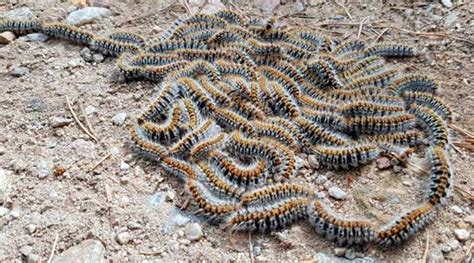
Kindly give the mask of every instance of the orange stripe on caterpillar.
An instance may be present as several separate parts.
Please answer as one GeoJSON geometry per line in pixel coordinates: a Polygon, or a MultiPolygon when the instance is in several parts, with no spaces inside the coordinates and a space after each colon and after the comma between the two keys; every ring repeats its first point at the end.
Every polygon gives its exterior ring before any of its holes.
{"type": "Polygon", "coordinates": [[[192,159],[196,160],[202,158],[206,156],[212,151],[217,149],[220,148],[225,145],[226,141],[226,136],[224,133],[220,133],[215,136],[210,138],[211,139],[204,140],[197,144],[191,149],[190,154],[189,154],[192,159]]]}
{"type": "Polygon", "coordinates": [[[429,189],[428,200],[431,204],[435,206],[439,204],[445,205],[449,192],[452,187],[451,182],[452,174],[449,162],[447,156],[447,152],[443,148],[439,146],[433,147],[429,153],[431,166],[430,177],[429,189]]]}
{"type": "Polygon", "coordinates": [[[241,201],[243,205],[247,205],[263,203],[274,203],[279,200],[292,198],[299,197],[311,197],[311,190],[304,186],[300,184],[292,183],[279,183],[277,184],[271,185],[258,188],[252,191],[246,192],[241,196],[241,201]]]}
{"type": "Polygon", "coordinates": [[[348,169],[351,167],[357,167],[361,164],[365,164],[373,160],[379,155],[379,151],[376,145],[370,144],[360,145],[341,147],[322,146],[318,145],[314,147],[314,151],[320,163],[326,166],[331,167],[336,169],[341,168],[348,169]]]}

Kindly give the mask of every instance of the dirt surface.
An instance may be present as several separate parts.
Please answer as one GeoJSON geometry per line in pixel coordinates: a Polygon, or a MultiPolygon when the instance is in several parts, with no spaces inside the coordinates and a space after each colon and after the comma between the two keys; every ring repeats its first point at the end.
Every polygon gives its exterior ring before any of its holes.
{"type": "MultiPolygon", "coordinates": [[[[18,39],[9,44],[0,46],[0,167],[7,178],[9,189],[0,201],[6,213],[0,216],[0,261],[47,261],[53,248],[56,255],[86,239],[98,239],[106,248],[106,258],[114,261],[141,260],[190,261],[209,259],[219,261],[249,261],[251,246],[253,260],[313,260],[318,251],[334,257],[336,245],[320,237],[304,222],[281,232],[269,234],[231,234],[207,223],[178,208],[183,202],[180,185],[164,174],[152,163],[136,157],[129,146],[129,128],[135,123],[135,118],[153,98],[156,91],[154,84],[146,81],[118,82],[114,58],[107,58],[101,63],[87,63],[80,56],[83,47],[61,41],[29,42],[18,39]],[[97,111],[87,116],[100,142],[91,141],[74,121],[66,103],[68,98],[79,116],[83,116],[79,109],[93,106],[97,111]],[[183,226],[188,222],[200,222],[204,236],[197,241],[190,241],[183,226]],[[119,111],[128,114],[123,124],[114,126],[112,119],[119,111]],[[13,76],[12,71],[25,66],[30,72],[20,77],[13,76]],[[65,118],[65,124],[56,128],[59,118],[65,118]],[[108,157],[92,171],[93,167],[104,157],[108,157]]],[[[438,2],[409,5],[391,5],[359,0],[357,4],[346,4],[347,12],[339,5],[322,1],[310,1],[305,11],[297,13],[300,3],[289,3],[276,10],[279,15],[289,14],[280,20],[283,24],[307,26],[342,39],[359,37],[369,41],[398,41],[416,46],[420,55],[413,59],[392,62],[413,71],[430,75],[441,83],[440,94],[455,112],[454,125],[467,130],[474,130],[474,96],[471,89],[474,74],[473,59],[473,5],[468,3],[445,7],[438,2]],[[415,32],[440,32],[448,37],[431,34],[409,34],[415,32]],[[329,27],[324,23],[339,23],[329,27]]],[[[300,179],[313,183],[327,195],[327,188],[336,185],[348,193],[348,199],[341,201],[331,200],[334,210],[349,217],[365,217],[374,220],[386,220],[395,214],[413,207],[419,199],[427,178],[416,174],[412,168],[405,168],[399,173],[378,170],[375,164],[360,169],[343,173],[305,168],[299,173],[300,179]]],[[[399,248],[386,251],[373,247],[345,251],[347,257],[366,257],[378,261],[414,262],[422,259],[428,238],[428,257],[442,249],[441,259],[452,261],[460,259],[471,250],[472,238],[457,242],[453,229],[466,229],[472,232],[473,205],[458,191],[453,191],[451,202],[429,227],[399,248]],[[451,250],[442,247],[454,243],[451,250]]],[[[187,16],[185,9],[176,7],[164,12],[159,11],[171,3],[152,4],[138,0],[133,4],[121,3],[104,5],[112,11],[112,16],[81,27],[102,34],[114,32],[118,27],[147,36],[157,35],[178,17],[187,16]]],[[[0,4],[0,13],[26,5],[38,18],[46,20],[64,21],[72,7],[62,1],[21,1],[22,5],[0,4]]],[[[461,148],[450,152],[456,185],[469,192],[474,191],[473,154],[461,148]]],[[[250,16],[262,16],[262,3],[238,4],[239,9],[250,16]]],[[[461,136],[453,131],[453,141],[462,140],[461,136]]]]}

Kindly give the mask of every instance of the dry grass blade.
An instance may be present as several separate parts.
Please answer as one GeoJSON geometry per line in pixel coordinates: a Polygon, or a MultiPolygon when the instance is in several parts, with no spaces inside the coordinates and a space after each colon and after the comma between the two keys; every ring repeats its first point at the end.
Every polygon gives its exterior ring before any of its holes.
{"type": "Polygon", "coordinates": [[[429,230],[425,232],[427,232],[427,234],[425,246],[424,252],[422,258],[421,262],[427,262],[427,258],[429,249],[430,239],[430,232],[429,230]]]}
{"type": "Polygon", "coordinates": [[[474,201],[474,194],[458,185],[456,185],[455,184],[454,189],[458,191],[461,195],[462,196],[471,201],[474,201]]]}
{"type": "Polygon", "coordinates": [[[86,134],[87,135],[92,139],[97,142],[99,141],[94,135],[90,133],[78,118],[72,107],[72,106],[67,96],[66,95],[66,99],[67,105],[70,111],[73,116],[73,117],[76,122],[80,127],[86,134]]]}
{"type": "Polygon", "coordinates": [[[456,131],[465,136],[469,138],[470,139],[474,139],[474,134],[473,134],[470,132],[464,129],[453,124],[449,124],[448,126],[452,129],[456,130],[456,131]]]}
{"type": "Polygon", "coordinates": [[[51,250],[50,255],[48,259],[47,263],[51,263],[54,256],[54,255],[58,241],[59,237],[59,234],[56,234],[53,245],[51,250]]]}
{"type": "Polygon", "coordinates": [[[108,153],[108,154],[93,166],[89,171],[89,172],[93,172],[96,168],[106,160],[112,155],[112,153],[108,153]]]}
{"type": "Polygon", "coordinates": [[[346,5],[342,4],[337,1],[335,1],[335,4],[342,8],[345,12],[347,16],[348,16],[351,21],[354,21],[352,16],[348,10],[345,6],[346,5]]]}

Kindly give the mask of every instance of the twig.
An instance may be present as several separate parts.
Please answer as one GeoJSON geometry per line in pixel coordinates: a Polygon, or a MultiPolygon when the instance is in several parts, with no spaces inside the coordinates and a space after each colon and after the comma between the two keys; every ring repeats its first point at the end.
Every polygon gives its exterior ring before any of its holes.
{"type": "Polygon", "coordinates": [[[343,8],[343,9],[347,15],[350,19],[352,21],[354,21],[351,15],[348,10],[345,6],[345,5],[340,3],[337,1],[335,1],[335,4],[342,8],[343,8]]]}
{"type": "Polygon", "coordinates": [[[108,153],[108,154],[93,166],[89,171],[89,172],[93,172],[99,165],[109,158],[112,154],[113,153],[108,153]]]}
{"type": "Polygon", "coordinates": [[[380,39],[385,33],[389,31],[389,28],[385,28],[375,39],[372,43],[373,44],[375,44],[379,39],[380,41],[380,39]]]}
{"type": "Polygon", "coordinates": [[[162,252],[160,251],[140,251],[139,254],[147,256],[156,256],[162,254],[162,252]]]}
{"type": "Polygon", "coordinates": [[[91,138],[95,141],[98,142],[98,139],[88,131],[82,123],[81,123],[73,109],[71,104],[67,96],[66,95],[66,100],[68,107],[76,122],[85,133],[91,138]]]}
{"type": "Polygon", "coordinates": [[[154,10],[145,14],[141,16],[134,17],[123,21],[118,24],[119,27],[129,23],[133,21],[135,21],[150,17],[151,16],[163,13],[169,10],[174,6],[177,5],[177,2],[174,2],[157,11],[154,10]]]}
{"type": "Polygon", "coordinates": [[[79,106],[81,110],[81,112],[84,117],[85,122],[87,127],[91,134],[95,136],[97,139],[97,136],[92,128],[92,126],[91,125],[88,117],[83,106],[82,102],[79,101],[79,106]]]}
{"type": "Polygon", "coordinates": [[[56,249],[57,243],[59,238],[59,234],[57,233],[55,237],[55,239],[51,250],[50,255],[48,259],[47,263],[51,263],[56,249]]]}
{"type": "Polygon", "coordinates": [[[365,17],[360,23],[358,33],[356,38],[359,39],[361,35],[363,26],[365,21],[365,17]]]}
{"type": "Polygon", "coordinates": [[[429,247],[430,239],[430,232],[428,229],[427,234],[425,248],[422,258],[421,262],[423,263],[427,262],[428,251],[429,247]]]}
{"type": "Polygon", "coordinates": [[[453,124],[449,124],[449,127],[457,131],[461,134],[470,138],[470,139],[474,139],[474,134],[473,134],[468,131],[453,124]]]}
{"type": "Polygon", "coordinates": [[[249,254],[251,262],[254,262],[253,249],[252,239],[251,236],[251,232],[249,232],[249,254]]]}
{"type": "Polygon", "coordinates": [[[188,13],[189,15],[193,15],[193,14],[187,2],[187,0],[182,0],[182,4],[188,13]]]}
{"type": "Polygon", "coordinates": [[[470,201],[474,200],[474,195],[472,193],[458,185],[454,185],[454,189],[458,191],[462,195],[468,199],[472,200],[470,201]]]}

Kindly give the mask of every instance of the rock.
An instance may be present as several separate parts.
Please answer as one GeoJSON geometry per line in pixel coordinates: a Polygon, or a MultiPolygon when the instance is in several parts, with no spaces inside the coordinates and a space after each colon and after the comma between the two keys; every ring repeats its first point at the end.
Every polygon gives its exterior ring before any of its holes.
{"type": "Polygon", "coordinates": [[[116,241],[121,245],[125,245],[129,243],[131,239],[131,237],[129,233],[127,232],[123,232],[119,233],[116,237],[116,241]]]}
{"type": "Polygon", "coordinates": [[[308,163],[310,168],[315,169],[319,169],[319,163],[317,158],[316,155],[309,155],[308,158],[308,163]]]}
{"type": "Polygon", "coordinates": [[[334,254],[337,256],[342,257],[344,256],[346,252],[346,248],[340,247],[336,247],[338,248],[334,248],[334,254]]]}
{"type": "Polygon", "coordinates": [[[463,211],[459,206],[455,205],[451,207],[450,210],[454,212],[456,214],[462,214],[463,212],[463,211]]]}
{"type": "Polygon", "coordinates": [[[276,8],[280,5],[280,0],[262,0],[260,3],[260,9],[263,13],[266,17],[267,16],[273,13],[276,8]]]}
{"type": "Polygon", "coordinates": [[[126,196],[122,196],[119,201],[119,203],[121,207],[125,207],[129,205],[130,201],[130,199],[126,196]]]}
{"type": "Polygon", "coordinates": [[[123,161],[120,163],[120,170],[123,171],[129,171],[130,169],[130,165],[123,161]]]}
{"type": "Polygon", "coordinates": [[[103,62],[105,58],[104,55],[103,55],[99,53],[98,54],[94,54],[93,57],[93,61],[97,63],[99,63],[103,62]]]}
{"type": "Polygon", "coordinates": [[[8,44],[14,41],[16,37],[12,32],[6,31],[7,32],[0,33],[0,44],[8,44]]]}
{"type": "Polygon", "coordinates": [[[191,241],[196,241],[202,238],[203,234],[201,225],[197,223],[187,223],[184,230],[186,238],[191,241]]]}
{"type": "Polygon", "coordinates": [[[437,249],[433,251],[428,255],[427,260],[428,263],[441,263],[445,262],[443,254],[442,254],[441,250],[437,249]]]}
{"type": "Polygon", "coordinates": [[[226,6],[219,0],[189,0],[188,3],[190,9],[192,13],[211,14],[215,13],[219,11],[227,9],[226,8],[226,6]]]}
{"type": "Polygon", "coordinates": [[[452,251],[457,249],[458,248],[460,244],[459,241],[453,238],[450,239],[440,246],[441,251],[444,253],[448,253],[452,251]]]}
{"type": "Polygon", "coordinates": [[[453,5],[453,4],[451,0],[441,0],[441,4],[447,8],[451,8],[453,5]]]}
{"type": "Polygon", "coordinates": [[[54,165],[51,159],[43,159],[38,162],[36,166],[37,176],[41,179],[45,178],[53,173],[54,165]]]}
{"type": "Polygon", "coordinates": [[[137,230],[143,227],[142,226],[142,225],[136,222],[132,221],[127,224],[127,228],[131,230],[137,230]]]}
{"type": "Polygon", "coordinates": [[[329,196],[333,197],[333,198],[338,200],[342,200],[346,198],[347,198],[347,193],[343,191],[343,190],[336,186],[333,186],[329,188],[328,192],[329,196]]]}
{"type": "Polygon", "coordinates": [[[23,8],[19,8],[4,12],[0,14],[0,19],[6,18],[25,19],[29,19],[33,18],[33,14],[30,10],[30,9],[26,7],[21,7],[23,8]]]}
{"type": "Polygon", "coordinates": [[[168,190],[170,191],[167,191],[166,196],[166,201],[171,202],[173,202],[174,201],[176,197],[176,193],[172,190],[168,190]]]}
{"type": "Polygon", "coordinates": [[[456,229],[455,228],[454,233],[456,237],[459,241],[463,242],[468,240],[470,236],[470,231],[469,231],[465,229],[456,229]]]}
{"type": "Polygon", "coordinates": [[[255,262],[258,263],[263,263],[270,262],[268,258],[262,255],[258,255],[260,256],[255,257],[255,262]]]}
{"type": "Polygon", "coordinates": [[[379,157],[381,158],[377,158],[376,162],[378,169],[383,170],[387,169],[391,167],[391,163],[389,159],[386,157],[379,157]]]}
{"type": "Polygon", "coordinates": [[[445,17],[445,19],[444,23],[446,27],[450,27],[451,26],[456,22],[457,18],[458,18],[456,13],[451,13],[445,17]]]}
{"type": "Polygon", "coordinates": [[[85,109],[85,111],[84,109],[86,115],[90,115],[97,112],[96,108],[90,105],[88,105],[85,109]]]}
{"type": "Polygon", "coordinates": [[[84,47],[80,52],[80,55],[84,61],[90,63],[94,61],[92,52],[91,51],[88,47],[84,47]]]}
{"type": "Polygon", "coordinates": [[[8,208],[0,206],[0,217],[2,217],[6,215],[10,210],[8,208]]]}
{"type": "Polygon", "coordinates": [[[94,143],[90,142],[83,139],[78,139],[74,141],[73,141],[71,145],[77,155],[83,157],[91,158],[95,157],[95,149],[94,151],[95,146],[94,143]]]}
{"type": "Polygon", "coordinates": [[[472,214],[468,216],[463,219],[463,221],[473,226],[474,226],[474,214],[472,214]]]}
{"type": "Polygon", "coordinates": [[[114,124],[118,126],[122,125],[124,122],[127,116],[127,114],[126,113],[120,112],[121,113],[117,113],[112,119],[113,124],[114,124]]]}
{"type": "Polygon", "coordinates": [[[8,181],[7,171],[3,169],[0,168],[0,194],[4,194],[5,193],[9,190],[10,186],[9,179],[8,181]]]}
{"type": "Polygon", "coordinates": [[[149,202],[151,206],[156,207],[160,206],[164,201],[166,197],[166,193],[164,192],[159,192],[155,194],[150,198],[150,202],[149,202]]]}
{"type": "Polygon", "coordinates": [[[253,247],[252,251],[254,256],[256,257],[260,255],[261,255],[261,247],[257,245],[253,247]]]}
{"type": "Polygon", "coordinates": [[[322,185],[328,181],[328,178],[326,176],[322,175],[318,175],[315,181],[316,184],[321,185],[322,185]]]}
{"type": "Polygon", "coordinates": [[[337,15],[330,17],[330,19],[335,20],[343,20],[344,18],[344,16],[340,15],[337,15]]]}
{"type": "Polygon", "coordinates": [[[405,186],[410,187],[412,186],[412,183],[409,181],[404,181],[401,183],[405,186]]]}
{"type": "Polygon", "coordinates": [[[26,258],[26,262],[29,263],[35,263],[39,262],[40,256],[37,254],[33,253],[29,255],[26,258]]]}
{"type": "Polygon", "coordinates": [[[21,247],[20,247],[19,251],[23,256],[27,256],[31,254],[33,250],[33,247],[28,245],[26,245],[21,247]]]}
{"type": "Polygon", "coordinates": [[[69,125],[71,122],[72,124],[72,119],[60,117],[51,117],[50,119],[50,123],[53,128],[60,128],[69,125]]]}
{"type": "Polygon", "coordinates": [[[400,173],[402,171],[402,167],[398,165],[396,165],[393,167],[393,171],[396,173],[400,173]]]}
{"type": "Polygon", "coordinates": [[[355,253],[354,249],[350,248],[351,249],[347,249],[345,252],[344,257],[348,259],[353,260],[355,257],[355,253]]]}
{"type": "Polygon", "coordinates": [[[10,212],[10,216],[12,220],[17,219],[20,217],[20,211],[18,210],[13,210],[10,212]]]}
{"type": "Polygon", "coordinates": [[[102,243],[96,240],[89,239],[82,242],[75,246],[70,247],[59,255],[53,258],[52,263],[58,263],[67,262],[71,263],[90,262],[101,262],[105,263],[105,256],[106,250],[102,243]]]}
{"type": "Polygon", "coordinates": [[[68,63],[68,65],[67,63],[68,68],[73,68],[78,67],[82,65],[82,61],[81,58],[73,58],[75,59],[71,59],[68,63]]]}
{"type": "Polygon", "coordinates": [[[96,7],[87,7],[71,12],[67,17],[66,21],[68,24],[77,26],[93,22],[94,21],[107,17],[111,15],[111,11],[110,10],[106,8],[96,7]]]}
{"type": "Polygon", "coordinates": [[[36,232],[37,227],[36,226],[35,224],[29,224],[26,226],[26,230],[27,230],[29,234],[34,234],[32,233],[36,232]]]}
{"type": "Polygon", "coordinates": [[[49,36],[41,33],[32,33],[25,36],[20,37],[21,40],[28,42],[44,42],[49,39],[49,36]]]}
{"type": "Polygon", "coordinates": [[[17,67],[15,68],[14,68],[12,72],[12,76],[16,77],[20,77],[25,75],[29,73],[30,71],[28,68],[24,67],[17,67]]]}

